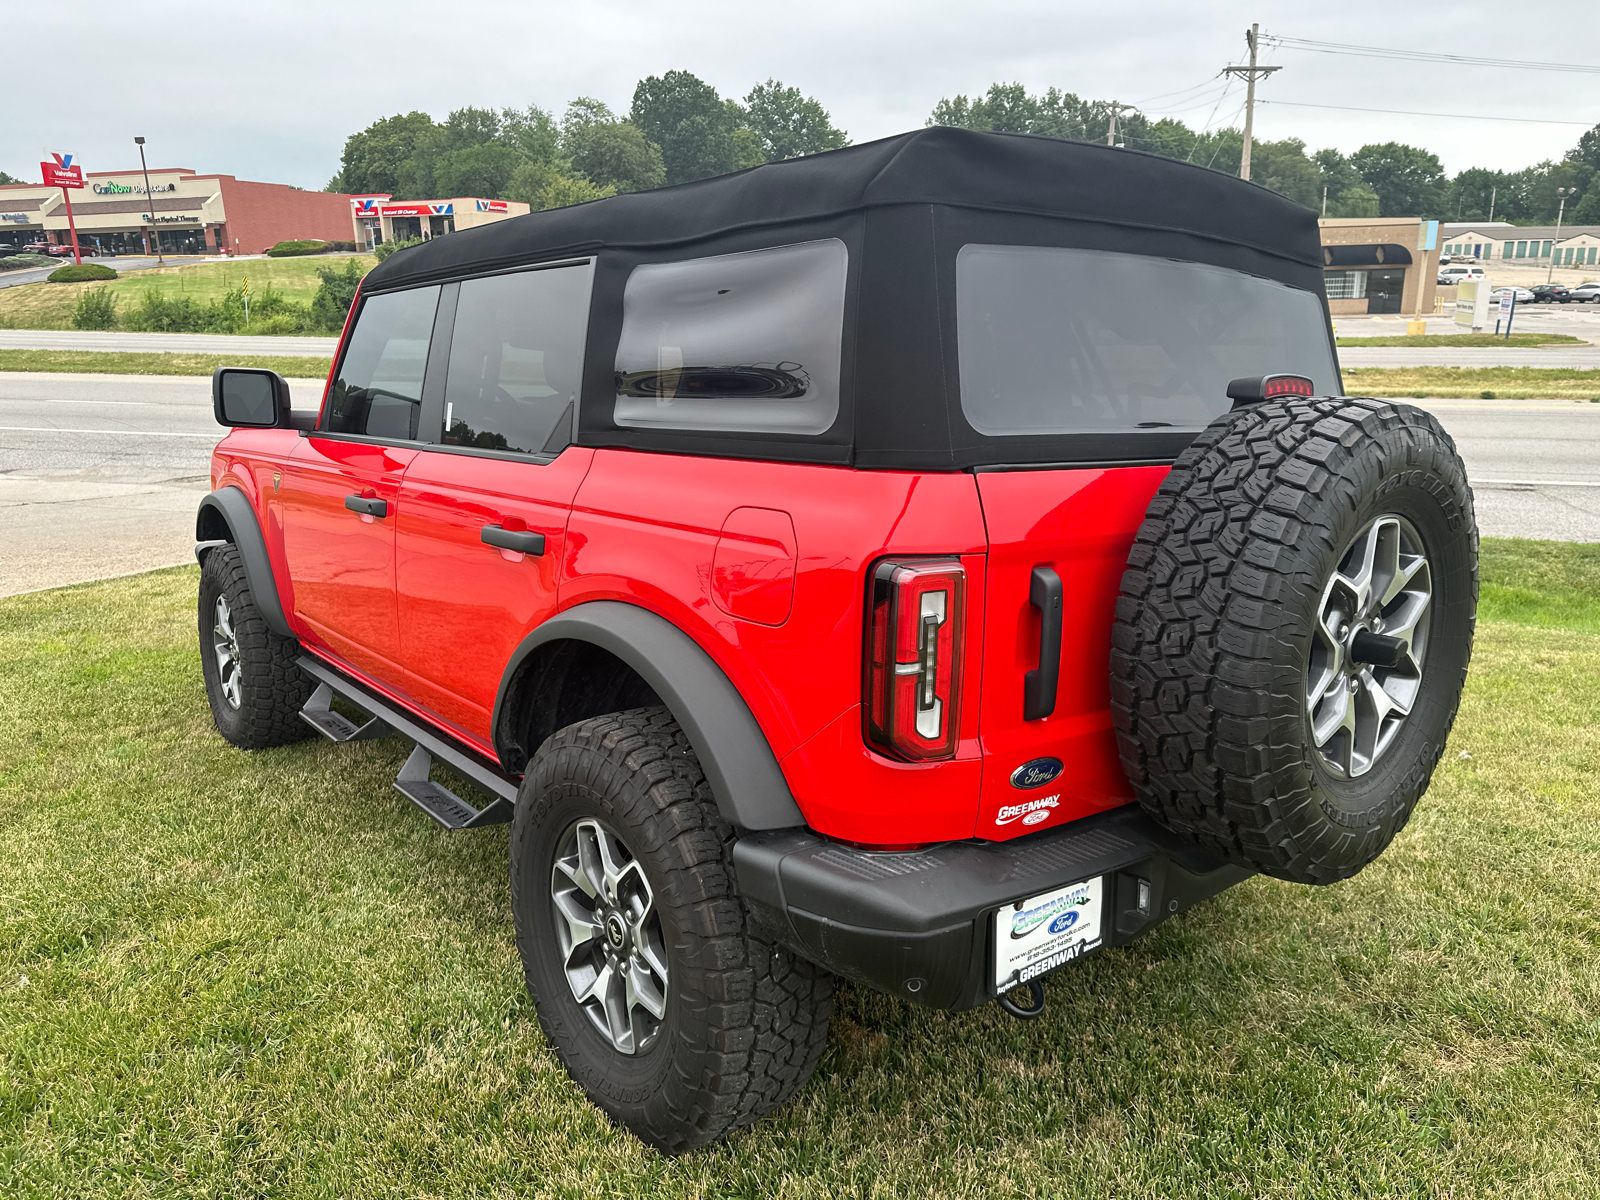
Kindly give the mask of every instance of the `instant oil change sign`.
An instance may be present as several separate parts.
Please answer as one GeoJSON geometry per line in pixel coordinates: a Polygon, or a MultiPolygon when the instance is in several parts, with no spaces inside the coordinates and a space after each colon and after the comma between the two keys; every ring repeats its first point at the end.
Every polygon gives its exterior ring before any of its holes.
{"type": "Polygon", "coordinates": [[[995,916],[996,988],[1005,989],[1030,980],[1068,962],[1097,947],[1101,943],[1102,877],[1098,877],[1003,907],[995,916]]]}

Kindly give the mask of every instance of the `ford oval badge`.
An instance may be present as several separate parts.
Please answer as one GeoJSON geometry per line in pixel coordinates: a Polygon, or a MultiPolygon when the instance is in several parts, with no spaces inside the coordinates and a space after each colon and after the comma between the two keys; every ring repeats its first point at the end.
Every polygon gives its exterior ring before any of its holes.
{"type": "Polygon", "coordinates": [[[1041,757],[1022,764],[1011,774],[1010,781],[1012,786],[1019,789],[1028,790],[1044,786],[1057,778],[1064,768],[1063,761],[1053,757],[1041,757]]]}

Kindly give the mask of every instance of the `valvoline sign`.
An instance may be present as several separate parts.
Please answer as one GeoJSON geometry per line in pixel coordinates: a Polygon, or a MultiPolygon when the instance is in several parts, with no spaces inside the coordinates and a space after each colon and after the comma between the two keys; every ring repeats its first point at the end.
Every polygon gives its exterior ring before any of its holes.
{"type": "Polygon", "coordinates": [[[503,213],[508,212],[508,205],[506,201],[500,200],[489,200],[479,199],[475,201],[477,212],[495,213],[503,213]]]}
{"type": "Polygon", "coordinates": [[[453,215],[453,203],[392,203],[380,205],[380,213],[385,216],[446,216],[453,215]]]}
{"type": "Polygon", "coordinates": [[[53,162],[44,162],[40,163],[42,182],[47,186],[81,189],[85,186],[82,167],[73,163],[73,155],[52,152],[53,162]]]}

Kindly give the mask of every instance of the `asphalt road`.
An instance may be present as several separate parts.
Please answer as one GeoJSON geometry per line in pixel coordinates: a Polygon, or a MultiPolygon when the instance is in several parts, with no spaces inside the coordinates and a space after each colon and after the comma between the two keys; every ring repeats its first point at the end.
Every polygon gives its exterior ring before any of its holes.
{"type": "MultiPolygon", "coordinates": [[[[222,433],[212,420],[209,379],[0,372],[0,596],[191,561],[195,507],[209,487],[209,455],[222,433]]],[[[1485,535],[1600,542],[1600,405],[1546,401],[1427,401],[1456,439],[1475,489],[1480,526],[1485,535]]],[[[292,397],[300,407],[310,407],[320,395],[322,380],[291,380],[292,397]]]]}
{"type": "Polygon", "coordinates": [[[331,358],[338,344],[338,338],[324,337],[102,332],[69,330],[40,331],[0,329],[0,349],[23,349],[260,355],[306,356],[331,358]]]}
{"type": "MultiPolygon", "coordinates": [[[[54,270],[63,265],[72,265],[74,259],[66,255],[46,267],[0,272],[0,288],[15,286],[44,281],[54,270]]],[[[158,260],[153,257],[122,256],[100,258],[86,256],[82,261],[110,267],[120,273],[158,266],[158,260]]]]}

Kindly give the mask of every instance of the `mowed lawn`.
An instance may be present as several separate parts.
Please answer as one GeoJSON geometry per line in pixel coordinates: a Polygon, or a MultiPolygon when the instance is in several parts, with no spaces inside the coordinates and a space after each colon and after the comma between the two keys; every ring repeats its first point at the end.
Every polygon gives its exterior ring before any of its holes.
{"type": "MultiPolygon", "coordinates": [[[[138,306],[147,290],[173,296],[186,295],[203,304],[219,298],[248,279],[252,295],[259,295],[268,285],[288,299],[309,304],[320,284],[317,267],[343,269],[347,260],[354,257],[365,272],[377,262],[372,255],[325,254],[312,256],[221,262],[196,262],[137,271],[103,283],[64,284],[43,282],[0,289],[0,329],[69,329],[80,292],[102,286],[116,295],[120,314],[138,306]]],[[[117,259],[92,260],[116,270],[117,259]]]]}
{"type": "Polygon", "coordinates": [[[714,1148],[666,1161],[606,1123],[570,1083],[545,1045],[523,986],[507,901],[507,829],[446,833],[389,787],[408,747],[398,739],[340,747],[317,740],[257,755],[234,751],[213,732],[199,679],[191,567],[0,601],[0,1197],[1020,1196],[1119,1197],[1570,1197],[1596,1194],[1600,1159],[1600,547],[1490,542],[1485,547],[1486,606],[1461,717],[1430,794],[1387,856],[1354,880],[1319,891],[1258,878],[1165,924],[1149,937],[1048,978],[1046,1017],[1022,1024],[990,1007],[954,1015],[918,1010],[845,986],[821,1070],[792,1106],[714,1148]]]}

